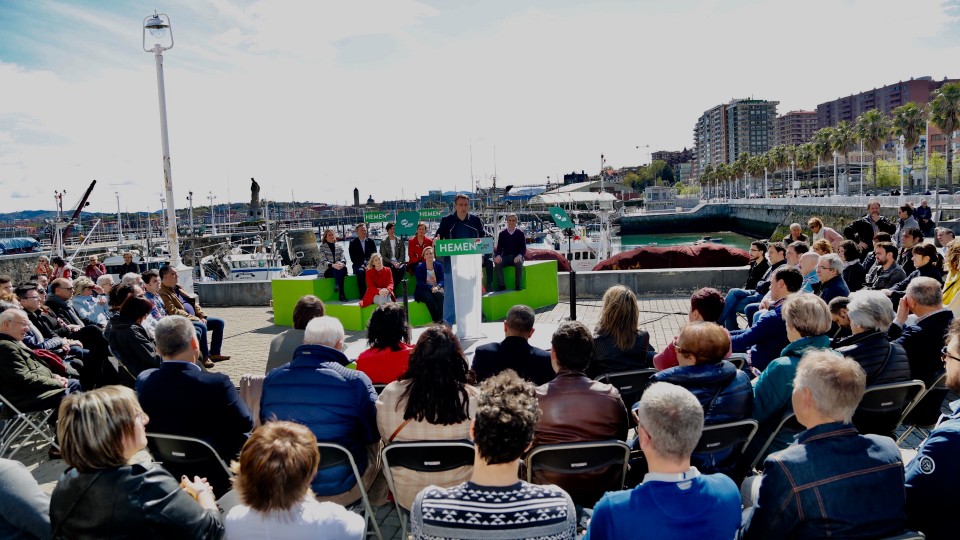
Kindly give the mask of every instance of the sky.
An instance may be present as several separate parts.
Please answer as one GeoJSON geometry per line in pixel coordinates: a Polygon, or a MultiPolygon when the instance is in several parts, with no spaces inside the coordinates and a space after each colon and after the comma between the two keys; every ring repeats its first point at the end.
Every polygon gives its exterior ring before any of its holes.
{"type": "Polygon", "coordinates": [[[156,10],[170,16],[175,44],[163,57],[174,195],[178,209],[185,207],[190,190],[196,206],[249,200],[251,176],[261,185],[261,197],[274,201],[352,202],[354,188],[378,201],[425,195],[429,190],[471,189],[471,178],[481,185],[540,185],[573,171],[596,174],[604,154],[608,165],[619,167],[648,163],[650,151],[692,147],[694,123],[704,110],[734,98],[779,100],[778,112],[814,108],[820,103],[913,77],[960,78],[960,0],[628,0],[358,0],[354,1],[238,0],[94,1],[2,0],[0,4],[0,186],[0,212],[54,208],[54,191],[65,190],[64,208],[75,206],[90,180],[97,180],[87,211],[116,211],[118,202],[125,211],[159,210],[164,187],[155,62],[142,46],[142,21],[156,10]]]}

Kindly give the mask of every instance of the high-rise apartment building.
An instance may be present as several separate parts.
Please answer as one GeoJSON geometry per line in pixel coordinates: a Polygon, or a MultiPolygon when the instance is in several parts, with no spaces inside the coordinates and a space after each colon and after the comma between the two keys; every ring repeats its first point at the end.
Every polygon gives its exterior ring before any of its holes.
{"type": "Polygon", "coordinates": [[[811,141],[813,136],[817,129],[817,111],[804,111],[792,111],[780,116],[776,120],[776,131],[777,135],[774,145],[785,145],[792,146],[805,144],[811,141]]]}
{"type": "Polygon", "coordinates": [[[929,76],[924,76],[907,81],[903,81],[828,102],[819,104],[817,108],[817,129],[836,125],[841,121],[847,121],[853,124],[862,113],[875,108],[889,115],[893,109],[909,102],[913,102],[922,106],[930,101],[932,93],[944,84],[958,81],[944,78],[940,81],[935,81],[929,76]]]}
{"type": "Polygon", "coordinates": [[[751,155],[763,154],[773,145],[775,135],[776,108],[779,102],[753,99],[734,99],[728,103],[716,106],[704,112],[698,120],[694,130],[694,154],[692,176],[697,178],[707,165],[715,166],[721,163],[732,163],[740,154],[745,152],[751,155]]]}

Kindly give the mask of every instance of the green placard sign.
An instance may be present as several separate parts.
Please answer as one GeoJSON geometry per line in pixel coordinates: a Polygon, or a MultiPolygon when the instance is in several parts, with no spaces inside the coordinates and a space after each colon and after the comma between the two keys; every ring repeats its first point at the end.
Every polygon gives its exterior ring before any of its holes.
{"type": "Polygon", "coordinates": [[[407,212],[402,212],[397,215],[395,234],[399,236],[412,236],[416,234],[416,230],[419,220],[419,213],[415,211],[409,211],[407,212]]]}
{"type": "Polygon", "coordinates": [[[482,238],[453,239],[449,240],[438,240],[434,243],[435,253],[436,257],[465,255],[490,254],[493,252],[493,239],[490,237],[482,238]]]}
{"type": "Polygon", "coordinates": [[[394,221],[395,212],[393,211],[381,212],[383,211],[372,211],[364,213],[364,221],[367,223],[372,223],[394,221]]]}
{"type": "Polygon", "coordinates": [[[419,216],[421,220],[436,218],[439,218],[443,216],[446,210],[439,208],[420,209],[419,216]]]}
{"type": "Polygon", "coordinates": [[[548,209],[555,223],[560,229],[564,229],[574,227],[572,222],[565,210],[559,207],[550,207],[548,209]]]}

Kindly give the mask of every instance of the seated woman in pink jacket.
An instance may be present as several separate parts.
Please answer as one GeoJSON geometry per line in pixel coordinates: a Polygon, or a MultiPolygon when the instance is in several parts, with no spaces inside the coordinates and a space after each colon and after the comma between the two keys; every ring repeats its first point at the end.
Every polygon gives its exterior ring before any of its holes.
{"type": "Polygon", "coordinates": [[[811,240],[814,241],[821,239],[821,238],[829,242],[834,252],[838,252],[840,244],[846,239],[842,235],[832,228],[824,226],[823,222],[818,217],[813,217],[808,220],[808,226],[813,234],[811,240]]]}
{"type": "Polygon", "coordinates": [[[366,282],[367,286],[365,294],[360,303],[361,308],[375,303],[380,304],[393,301],[396,299],[393,293],[394,284],[391,269],[384,266],[382,258],[379,253],[375,253],[370,257],[366,270],[366,282]]]}

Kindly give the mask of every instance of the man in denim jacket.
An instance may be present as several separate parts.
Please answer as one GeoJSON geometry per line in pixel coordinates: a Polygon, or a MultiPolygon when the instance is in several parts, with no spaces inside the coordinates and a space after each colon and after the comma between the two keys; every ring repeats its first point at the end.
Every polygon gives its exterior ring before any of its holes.
{"type": "MultiPolygon", "coordinates": [[[[790,538],[799,539],[831,537],[856,538],[878,538],[899,534],[905,530],[903,467],[899,451],[891,438],[874,435],[859,435],[850,421],[865,391],[866,375],[857,362],[826,351],[806,353],[799,364],[792,396],[793,408],[799,422],[808,429],[798,436],[797,443],[768,457],[765,461],[756,504],[745,512],[745,539],[790,538]]],[[[748,507],[752,498],[748,492],[744,502],[748,507]]]]}

